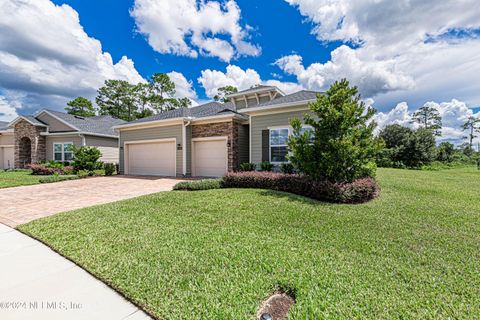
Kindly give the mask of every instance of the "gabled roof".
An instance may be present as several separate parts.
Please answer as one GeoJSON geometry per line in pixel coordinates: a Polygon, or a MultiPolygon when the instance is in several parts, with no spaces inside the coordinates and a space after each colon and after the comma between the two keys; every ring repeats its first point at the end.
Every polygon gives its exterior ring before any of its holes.
{"type": "Polygon", "coordinates": [[[288,103],[292,103],[292,104],[305,101],[315,100],[318,94],[322,93],[320,92],[304,90],[280,97],[278,97],[270,101],[262,103],[254,107],[256,108],[270,106],[287,104],[288,103]]]}
{"type": "Polygon", "coordinates": [[[9,127],[13,127],[18,121],[23,120],[24,120],[35,126],[47,127],[47,125],[41,121],[35,118],[35,117],[31,115],[28,115],[24,116],[20,116],[18,117],[8,124],[9,127]]]}
{"type": "Polygon", "coordinates": [[[263,93],[275,91],[282,96],[286,95],[280,90],[280,89],[275,86],[257,85],[248,89],[233,93],[229,94],[224,97],[229,98],[231,98],[241,96],[243,96],[256,93],[260,93],[265,92],[263,93]]]}
{"type": "Polygon", "coordinates": [[[187,108],[180,108],[160,113],[156,115],[136,120],[128,123],[128,125],[132,124],[149,122],[154,121],[171,119],[182,118],[200,118],[216,116],[229,114],[233,115],[238,114],[235,110],[234,104],[230,103],[209,102],[198,106],[187,108]]]}
{"type": "Polygon", "coordinates": [[[90,133],[103,135],[118,136],[118,134],[112,127],[126,123],[124,120],[117,119],[107,115],[88,117],[75,116],[67,113],[51,110],[45,109],[38,114],[45,112],[52,115],[67,124],[81,132],[86,134],[90,133]]]}

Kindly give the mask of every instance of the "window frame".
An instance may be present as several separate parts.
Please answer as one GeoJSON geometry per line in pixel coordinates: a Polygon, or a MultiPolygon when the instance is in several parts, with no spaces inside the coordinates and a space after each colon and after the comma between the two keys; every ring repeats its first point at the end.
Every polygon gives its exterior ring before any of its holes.
{"type": "Polygon", "coordinates": [[[64,163],[64,162],[68,161],[69,162],[73,161],[73,151],[65,151],[65,145],[69,145],[74,146],[74,143],[72,142],[54,142],[53,145],[53,161],[60,162],[64,163]],[[70,160],[65,160],[65,153],[72,153],[72,159],[70,160]],[[61,146],[61,152],[56,152],[55,148],[57,144],[61,146]],[[61,160],[56,160],[56,159],[55,155],[59,153],[61,153],[61,160]]]}
{"type": "MultiPolygon", "coordinates": [[[[278,130],[287,129],[288,131],[288,137],[289,137],[294,134],[293,133],[293,127],[291,126],[274,126],[266,128],[269,130],[269,162],[273,164],[279,165],[285,163],[289,163],[291,162],[287,160],[282,162],[276,161],[272,161],[272,154],[271,149],[272,151],[271,138],[271,131],[274,130],[278,130]]],[[[313,130],[313,127],[309,125],[303,125],[302,128],[313,130]]],[[[273,147],[288,147],[287,143],[284,145],[273,145],[273,147]]],[[[287,148],[287,155],[290,154],[290,153],[287,148]]]]}

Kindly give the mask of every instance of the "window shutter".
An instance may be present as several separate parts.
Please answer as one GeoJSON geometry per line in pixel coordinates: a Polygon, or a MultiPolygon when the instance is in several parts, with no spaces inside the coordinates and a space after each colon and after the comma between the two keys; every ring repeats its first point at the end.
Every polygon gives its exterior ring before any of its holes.
{"type": "Polygon", "coordinates": [[[270,133],[269,130],[262,130],[262,161],[270,161],[269,140],[270,139],[269,134],[270,133]]]}

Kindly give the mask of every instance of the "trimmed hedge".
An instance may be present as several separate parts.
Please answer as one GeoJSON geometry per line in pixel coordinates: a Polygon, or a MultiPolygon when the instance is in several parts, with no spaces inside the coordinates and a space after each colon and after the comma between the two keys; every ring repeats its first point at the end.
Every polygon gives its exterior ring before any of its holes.
{"type": "Polygon", "coordinates": [[[203,180],[184,181],[179,183],[178,183],[172,188],[175,190],[194,191],[203,190],[218,189],[222,187],[221,185],[222,183],[222,179],[205,179],[203,180]]]}
{"type": "Polygon", "coordinates": [[[256,188],[267,189],[292,193],[323,201],[339,203],[361,203],[366,202],[378,196],[380,189],[374,178],[362,178],[349,183],[334,183],[327,181],[317,181],[304,175],[296,174],[289,174],[269,172],[238,172],[228,174],[223,178],[222,187],[227,188],[256,188]]]}
{"type": "Polygon", "coordinates": [[[50,175],[57,174],[61,175],[70,174],[73,172],[73,167],[69,166],[67,166],[60,168],[59,167],[53,168],[47,166],[43,164],[32,164],[28,167],[32,170],[32,175],[50,175]]]}
{"type": "Polygon", "coordinates": [[[43,177],[39,179],[39,182],[42,183],[51,183],[70,180],[75,180],[81,178],[75,175],[53,175],[51,176],[43,177]]]}

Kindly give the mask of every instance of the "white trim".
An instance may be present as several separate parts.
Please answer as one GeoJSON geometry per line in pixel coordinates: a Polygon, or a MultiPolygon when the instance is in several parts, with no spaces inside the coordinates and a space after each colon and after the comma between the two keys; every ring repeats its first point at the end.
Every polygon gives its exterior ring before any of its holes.
{"type": "MultiPolygon", "coordinates": [[[[53,161],[57,162],[62,162],[69,161],[69,162],[73,161],[73,157],[72,160],[65,160],[65,156],[64,145],[66,144],[70,144],[74,146],[76,145],[72,142],[66,141],[68,142],[53,142],[52,144],[53,158],[52,156],[53,161]],[[55,145],[61,145],[62,147],[62,152],[61,150],[62,158],[61,160],[56,160],[55,157],[55,145]]],[[[73,151],[71,151],[71,152],[73,156],[73,151]]]]}
{"type": "Polygon", "coordinates": [[[194,161],[195,157],[195,152],[194,143],[196,142],[209,141],[221,140],[225,140],[226,154],[226,174],[228,171],[228,136],[215,136],[213,137],[209,137],[195,138],[191,139],[191,170],[192,176],[196,176],[195,171],[195,165],[194,161]]]}
{"type": "Polygon", "coordinates": [[[14,145],[0,145],[0,148],[10,148],[16,146],[14,145]]]}
{"type": "Polygon", "coordinates": [[[168,125],[181,124],[186,119],[183,117],[179,117],[177,118],[163,119],[151,121],[147,121],[138,123],[130,123],[114,126],[111,128],[116,129],[123,129],[134,128],[136,129],[142,127],[149,127],[164,126],[168,125]]]}
{"type": "MultiPolygon", "coordinates": [[[[269,132],[269,162],[273,164],[280,164],[288,162],[289,161],[272,161],[272,157],[271,150],[272,147],[271,142],[271,131],[274,130],[282,130],[287,129],[288,131],[287,139],[290,136],[291,132],[291,126],[276,126],[274,127],[270,127],[268,128],[269,132]]],[[[288,153],[288,144],[284,144],[286,145],[273,145],[273,147],[287,147],[287,155],[288,153]]]]}
{"type": "Polygon", "coordinates": [[[251,117],[249,117],[249,163],[252,163],[252,128],[251,117]]]}
{"type": "Polygon", "coordinates": [[[236,114],[227,114],[225,115],[221,115],[213,116],[198,118],[194,118],[191,120],[193,124],[212,123],[229,121],[234,119],[236,118],[246,122],[247,118],[247,117],[236,114]]]}
{"type": "Polygon", "coordinates": [[[187,132],[187,126],[190,125],[191,121],[186,122],[188,123],[183,123],[182,128],[182,168],[182,174],[185,176],[187,173],[187,136],[186,138],[187,132]]]}
{"type": "Polygon", "coordinates": [[[20,116],[18,117],[8,124],[9,127],[14,126],[18,121],[23,120],[27,121],[29,123],[34,126],[48,127],[47,125],[41,124],[35,124],[32,122],[27,118],[23,116],[20,116]]]}
{"type": "Polygon", "coordinates": [[[129,174],[129,168],[128,149],[128,145],[133,144],[140,144],[157,143],[161,143],[174,142],[174,146],[175,150],[174,154],[175,176],[177,175],[177,139],[175,138],[166,138],[164,139],[140,140],[132,141],[124,141],[124,148],[123,146],[124,152],[124,174],[127,175],[129,174]]]}
{"type": "Polygon", "coordinates": [[[60,136],[79,135],[97,136],[102,137],[119,139],[119,136],[116,136],[104,134],[99,134],[95,133],[85,132],[71,131],[73,132],[59,132],[55,133],[47,132],[41,132],[40,135],[45,136],[60,136]]]}
{"type": "Polygon", "coordinates": [[[64,120],[48,111],[49,110],[43,109],[45,110],[42,110],[34,116],[37,117],[41,115],[41,114],[45,113],[57,120],[61,122],[69,127],[70,127],[78,131],[80,131],[80,129],[79,129],[73,125],[64,120]]]}
{"type": "Polygon", "coordinates": [[[281,91],[278,87],[274,86],[266,86],[268,87],[259,88],[255,89],[255,88],[245,90],[227,95],[224,97],[229,98],[230,98],[242,96],[252,95],[256,93],[274,91],[276,91],[283,95],[285,95],[283,91],[281,91]]]}
{"type": "MultiPolygon", "coordinates": [[[[305,107],[301,109],[299,108],[295,108],[298,110],[309,109],[308,104],[312,102],[316,101],[316,99],[308,99],[310,100],[305,100],[293,103],[289,103],[277,104],[269,106],[265,106],[248,108],[244,108],[241,112],[246,114],[260,112],[274,110],[282,108],[294,107],[305,106],[305,107]]],[[[284,110],[283,110],[279,112],[288,112],[284,110]]]]}
{"type": "Polygon", "coordinates": [[[0,130],[0,135],[4,135],[8,134],[11,135],[9,134],[14,134],[14,129],[8,129],[6,130],[0,130]]]}

